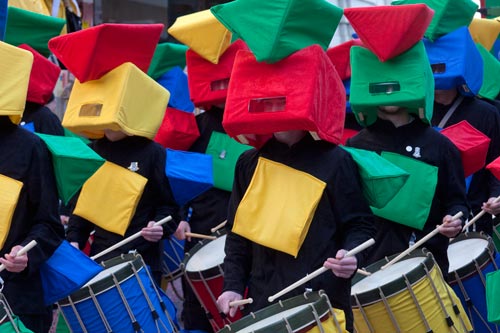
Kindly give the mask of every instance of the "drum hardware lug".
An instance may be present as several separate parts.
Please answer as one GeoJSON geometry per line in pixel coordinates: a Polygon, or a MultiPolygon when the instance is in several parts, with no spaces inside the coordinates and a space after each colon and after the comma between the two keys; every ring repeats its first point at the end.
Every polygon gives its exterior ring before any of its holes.
{"type": "MultiPolygon", "coordinates": [[[[285,325],[288,333],[293,333],[293,331],[291,327],[291,326],[285,316],[283,319],[285,321],[285,325]]],[[[280,303],[281,305],[281,300],[280,303]]]]}
{"type": "Polygon", "coordinates": [[[255,312],[250,312],[250,315],[254,318],[252,319],[256,319],[256,317],[254,313],[255,312]]]}
{"type": "Polygon", "coordinates": [[[282,302],[282,300],[279,300],[278,302],[281,308],[282,307],[283,309],[284,306],[282,302]]]}
{"type": "Polygon", "coordinates": [[[4,285],[4,281],[0,276],[0,293],[3,292],[4,285]]]}

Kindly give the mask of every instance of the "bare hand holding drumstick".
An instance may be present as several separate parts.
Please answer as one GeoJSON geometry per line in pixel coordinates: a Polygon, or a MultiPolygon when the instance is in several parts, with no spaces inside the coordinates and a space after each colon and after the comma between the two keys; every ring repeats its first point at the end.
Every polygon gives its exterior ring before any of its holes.
{"type": "Polygon", "coordinates": [[[148,241],[153,242],[157,242],[162,239],[163,235],[163,226],[159,225],[154,224],[157,222],[153,221],[149,221],[147,226],[141,230],[141,236],[148,241]]]}
{"type": "Polygon", "coordinates": [[[225,314],[229,314],[229,317],[234,317],[238,308],[237,306],[230,306],[230,303],[242,300],[242,295],[236,292],[232,291],[225,291],[218,297],[217,301],[217,305],[220,311],[225,314]]]}
{"type": "Polygon", "coordinates": [[[462,221],[460,217],[453,216],[449,215],[447,215],[443,218],[441,226],[439,226],[439,233],[449,238],[457,237],[458,232],[459,234],[462,229],[462,221]]]}
{"type": "Polygon", "coordinates": [[[328,258],[325,262],[323,266],[331,270],[337,277],[344,278],[348,278],[352,276],[357,269],[357,260],[355,256],[344,257],[348,251],[341,249],[337,253],[335,258],[328,258]]]}

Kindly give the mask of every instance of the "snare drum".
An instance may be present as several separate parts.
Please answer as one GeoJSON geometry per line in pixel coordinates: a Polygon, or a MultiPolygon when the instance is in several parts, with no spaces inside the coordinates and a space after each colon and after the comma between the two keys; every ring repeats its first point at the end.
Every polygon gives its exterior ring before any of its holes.
{"type": "Polygon", "coordinates": [[[397,332],[411,333],[434,332],[458,332],[463,333],[470,332],[472,328],[469,320],[459,300],[452,289],[445,282],[440,271],[431,254],[424,250],[418,249],[400,261],[383,270],[379,269],[395,256],[381,260],[367,267],[367,271],[373,274],[369,276],[362,276],[358,274],[354,277],[351,292],[351,301],[354,317],[354,326],[357,333],[374,332],[378,333],[397,332]]]}
{"type": "Polygon", "coordinates": [[[500,257],[496,253],[494,245],[491,238],[481,233],[472,232],[462,234],[453,240],[448,247],[449,269],[449,274],[450,284],[460,299],[463,305],[467,310],[475,332],[499,332],[499,326],[487,322],[486,289],[486,274],[497,270],[500,263],[500,257]]]}
{"type": "Polygon", "coordinates": [[[203,307],[212,326],[215,332],[223,328],[225,324],[229,324],[241,318],[241,314],[239,309],[234,317],[227,317],[219,312],[216,303],[217,297],[221,294],[223,287],[223,263],[225,255],[224,248],[226,239],[226,235],[224,231],[220,232],[218,231],[215,235],[219,237],[214,240],[202,240],[187,253],[181,267],[185,273],[185,278],[190,285],[194,293],[203,307]]]}
{"type": "Polygon", "coordinates": [[[245,332],[262,333],[281,333],[302,332],[317,333],[321,332],[328,333],[342,333],[347,332],[345,329],[345,317],[343,311],[339,310],[333,309],[326,294],[319,292],[307,292],[303,294],[284,301],[279,302],[249,315],[232,324],[227,326],[218,333],[241,333],[245,332]]]}
{"type": "Polygon", "coordinates": [[[177,279],[182,273],[180,266],[184,258],[184,247],[185,241],[176,239],[174,235],[163,241],[163,250],[162,271],[163,275],[167,282],[177,279]]]}
{"type": "Polygon", "coordinates": [[[101,263],[106,269],[98,274],[79,290],[58,302],[59,306],[66,321],[74,333],[113,332],[128,333],[143,332],[152,333],[156,332],[167,333],[177,331],[174,320],[176,314],[168,312],[173,310],[173,304],[165,304],[169,300],[164,298],[156,287],[141,256],[136,254],[126,254],[101,263]]]}

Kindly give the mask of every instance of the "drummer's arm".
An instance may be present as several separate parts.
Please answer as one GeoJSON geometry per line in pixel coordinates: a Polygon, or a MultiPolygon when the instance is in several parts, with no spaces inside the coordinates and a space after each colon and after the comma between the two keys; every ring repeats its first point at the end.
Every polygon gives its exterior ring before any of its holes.
{"type": "Polygon", "coordinates": [[[83,249],[91,233],[94,228],[93,224],[85,219],[79,216],[72,214],[69,219],[68,226],[66,232],[66,240],[72,243],[77,243],[79,249],[83,249]]]}

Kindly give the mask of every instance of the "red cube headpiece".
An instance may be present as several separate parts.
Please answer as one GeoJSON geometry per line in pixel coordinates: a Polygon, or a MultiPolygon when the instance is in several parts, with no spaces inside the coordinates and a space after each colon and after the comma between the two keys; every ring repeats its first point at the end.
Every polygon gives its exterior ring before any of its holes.
{"type": "Polygon", "coordinates": [[[330,59],[335,67],[342,81],[351,77],[350,52],[352,46],[362,46],[363,44],[360,39],[353,39],[336,46],[327,50],[327,54],[330,59]]]}
{"type": "Polygon", "coordinates": [[[198,138],[200,134],[196,121],[194,113],[179,110],[174,108],[168,107],[165,113],[163,121],[154,139],[154,141],[160,144],[164,147],[176,150],[188,150],[191,146],[198,138]]]}

